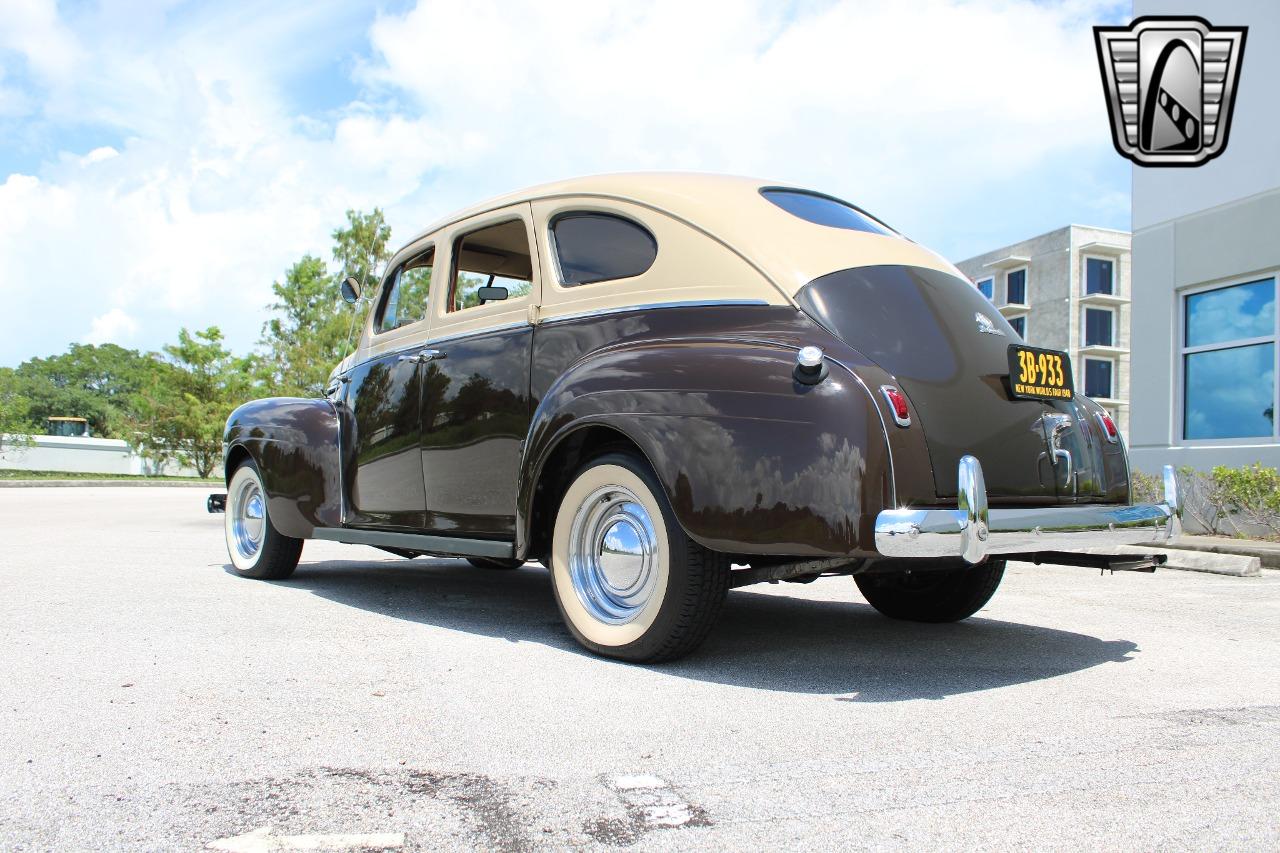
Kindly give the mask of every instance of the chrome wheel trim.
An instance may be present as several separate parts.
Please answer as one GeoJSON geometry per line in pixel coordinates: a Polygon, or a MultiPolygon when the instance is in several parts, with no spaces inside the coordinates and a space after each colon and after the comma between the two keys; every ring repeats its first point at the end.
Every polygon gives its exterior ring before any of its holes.
{"type": "Polygon", "coordinates": [[[241,559],[252,562],[261,550],[266,522],[265,497],[258,477],[252,473],[245,477],[237,479],[228,498],[226,510],[229,522],[229,543],[241,559]]]}
{"type": "Polygon", "coordinates": [[[635,619],[651,601],[659,580],[659,542],[650,513],[631,490],[619,485],[606,485],[592,491],[576,510],[569,533],[568,550],[569,575],[576,596],[589,615],[605,624],[620,625],[635,619]]]}

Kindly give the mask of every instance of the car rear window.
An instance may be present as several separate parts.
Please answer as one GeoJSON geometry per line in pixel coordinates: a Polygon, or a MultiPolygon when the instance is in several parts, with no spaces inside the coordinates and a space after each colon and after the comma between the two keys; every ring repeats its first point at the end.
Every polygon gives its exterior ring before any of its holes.
{"type": "Polygon", "coordinates": [[[806,191],[785,189],[765,189],[760,192],[767,200],[786,211],[806,221],[825,226],[878,234],[890,235],[894,232],[855,207],[832,197],[806,191]]]}
{"type": "Polygon", "coordinates": [[[610,214],[584,212],[563,214],[554,220],[551,228],[563,286],[574,286],[609,280],[633,277],[642,274],[652,266],[657,254],[657,241],[646,228],[630,220],[610,214]]]}

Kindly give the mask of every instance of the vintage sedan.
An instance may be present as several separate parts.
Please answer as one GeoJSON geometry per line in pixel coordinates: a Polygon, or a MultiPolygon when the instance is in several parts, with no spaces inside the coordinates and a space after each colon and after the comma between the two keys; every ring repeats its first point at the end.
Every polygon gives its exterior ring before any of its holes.
{"type": "MultiPolygon", "coordinates": [[[[536,559],[549,568],[554,599],[573,637],[593,652],[631,661],[663,661],[689,652],[706,637],[730,588],[750,583],[851,574],[865,599],[891,618],[954,621],[976,613],[996,590],[1008,559],[1119,569],[1151,569],[1155,559],[1120,555],[1119,546],[1165,538],[1177,527],[1177,501],[1170,477],[1163,503],[1132,505],[1125,446],[1106,410],[1074,392],[1069,361],[1064,354],[1026,346],[994,307],[948,262],[854,205],[807,189],[735,177],[680,174],[631,174],[564,181],[498,198],[447,217],[412,239],[388,263],[354,352],[335,368],[323,399],[264,399],[238,407],[225,426],[226,536],[233,569],[246,577],[280,579],[293,573],[306,538],[372,545],[401,556],[460,556],[483,568],[512,568],[536,559]]],[[[343,295],[356,302],[361,284],[348,279],[343,295]]]]}

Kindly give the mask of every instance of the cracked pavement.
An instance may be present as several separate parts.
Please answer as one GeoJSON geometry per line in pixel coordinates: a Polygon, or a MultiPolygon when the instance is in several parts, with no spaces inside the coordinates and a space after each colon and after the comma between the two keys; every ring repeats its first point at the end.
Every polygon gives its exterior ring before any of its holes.
{"type": "Polygon", "coordinates": [[[942,626],[893,623],[866,606],[848,577],[731,591],[723,618],[702,651],[674,664],[640,668],[595,658],[577,648],[559,621],[545,571],[533,563],[515,572],[479,571],[460,561],[397,558],[366,547],[310,542],[293,580],[254,582],[229,575],[219,516],[206,515],[200,488],[0,488],[0,847],[16,850],[89,849],[192,850],[269,826],[278,834],[404,833],[404,850],[671,849],[1272,848],[1280,832],[1280,571],[1242,579],[1163,570],[1151,576],[1014,564],[989,606],[968,622],[942,626]]]}

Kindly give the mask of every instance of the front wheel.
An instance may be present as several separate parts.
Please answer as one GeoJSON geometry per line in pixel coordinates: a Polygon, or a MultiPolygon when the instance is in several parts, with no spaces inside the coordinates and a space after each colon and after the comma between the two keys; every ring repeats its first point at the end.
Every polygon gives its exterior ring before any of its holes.
{"type": "Polygon", "coordinates": [[[289,577],[297,566],[303,546],[303,540],[285,536],[274,527],[269,517],[266,494],[259,471],[252,460],[245,460],[235,471],[229,483],[225,513],[225,531],[227,547],[232,565],[237,574],[256,579],[280,580],[289,577]]]}
{"type": "Polygon", "coordinates": [[[655,662],[675,659],[692,651],[704,640],[718,616],[728,590],[730,566],[727,558],[692,541],[678,524],[661,485],[642,459],[627,453],[611,453],[590,461],[579,471],[564,494],[555,519],[550,562],[554,595],[563,620],[579,643],[595,653],[632,662],[655,662]]]}
{"type": "Polygon", "coordinates": [[[936,623],[960,621],[976,613],[990,600],[1001,582],[1006,561],[989,561],[982,564],[958,570],[936,571],[916,571],[892,574],[855,575],[854,578],[861,593],[876,610],[891,618],[909,621],[936,623]]]}

